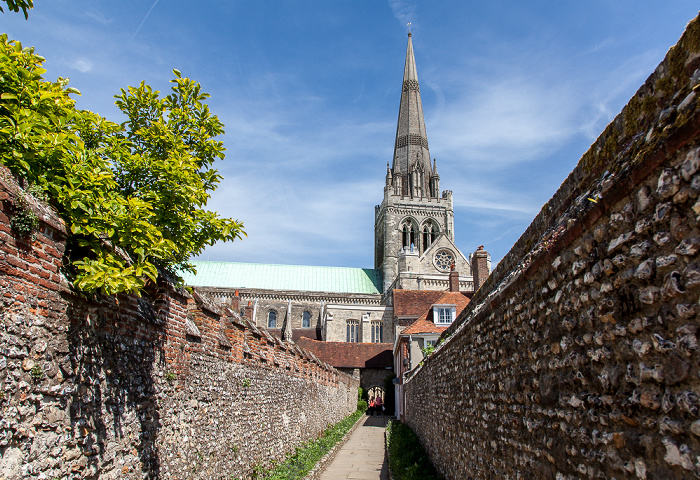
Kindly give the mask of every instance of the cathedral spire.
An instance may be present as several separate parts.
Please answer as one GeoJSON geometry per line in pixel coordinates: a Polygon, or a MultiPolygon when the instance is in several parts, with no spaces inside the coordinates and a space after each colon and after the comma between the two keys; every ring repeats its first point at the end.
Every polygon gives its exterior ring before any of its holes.
{"type": "Polygon", "coordinates": [[[412,197],[432,196],[429,183],[432,171],[426,131],[412,42],[412,35],[409,31],[399,114],[398,119],[392,171],[395,178],[399,174],[402,178],[401,185],[403,191],[398,193],[412,197]]]}

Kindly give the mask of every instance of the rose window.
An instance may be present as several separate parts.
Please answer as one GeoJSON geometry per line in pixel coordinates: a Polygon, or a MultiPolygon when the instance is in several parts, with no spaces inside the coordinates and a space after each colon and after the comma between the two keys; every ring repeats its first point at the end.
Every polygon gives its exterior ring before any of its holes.
{"type": "Polygon", "coordinates": [[[450,251],[446,250],[440,250],[435,254],[434,259],[434,263],[436,267],[440,270],[444,272],[449,272],[451,269],[451,267],[454,263],[454,256],[450,251]]]}

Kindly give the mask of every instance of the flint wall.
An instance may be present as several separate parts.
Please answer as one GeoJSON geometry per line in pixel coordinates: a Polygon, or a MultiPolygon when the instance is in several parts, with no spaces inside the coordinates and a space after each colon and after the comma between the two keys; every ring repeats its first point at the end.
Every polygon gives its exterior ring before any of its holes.
{"type": "Polygon", "coordinates": [[[437,350],[405,380],[407,423],[416,431],[435,465],[448,479],[533,478],[696,478],[700,472],[698,313],[700,289],[700,231],[698,227],[700,182],[700,22],[696,18],[652,75],[597,140],[447,332],[437,350]]]}

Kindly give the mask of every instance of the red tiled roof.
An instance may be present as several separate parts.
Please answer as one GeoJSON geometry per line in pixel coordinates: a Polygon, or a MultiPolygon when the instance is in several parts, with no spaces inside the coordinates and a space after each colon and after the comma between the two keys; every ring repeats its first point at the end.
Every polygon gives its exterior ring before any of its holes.
{"type": "Polygon", "coordinates": [[[441,333],[448,328],[447,326],[441,327],[436,326],[433,322],[425,319],[419,319],[414,321],[411,325],[401,332],[401,335],[411,335],[425,333],[441,333]]]}
{"type": "Polygon", "coordinates": [[[337,368],[384,368],[393,366],[393,361],[392,344],[388,343],[365,343],[331,342],[318,341],[303,337],[296,342],[299,346],[312,352],[321,360],[337,368]]]}
{"type": "Polygon", "coordinates": [[[456,305],[456,312],[455,319],[464,310],[471,300],[460,292],[438,292],[442,295],[428,307],[417,320],[413,322],[410,326],[402,331],[400,335],[412,335],[422,333],[442,333],[448,326],[442,327],[436,326],[428,317],[432,311],[432,305],[456,305]]]}
{"type": "Polygon", "coordinates": [[[397,289],[393,291],[393,308],[395,317],[408,316],[413,316],[418,317],[440,298],[446,292],[442,291],[416,290],[405,290],[397,289]]]}

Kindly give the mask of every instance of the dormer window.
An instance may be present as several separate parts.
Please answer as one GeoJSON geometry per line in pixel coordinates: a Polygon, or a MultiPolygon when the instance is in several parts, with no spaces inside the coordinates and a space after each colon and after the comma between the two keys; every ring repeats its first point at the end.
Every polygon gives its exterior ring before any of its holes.
{"type": "Polygon", "coordinates": [[[452,305],[433,305],[433,324],[440,326],[449,326],[455,320],[456,314],[456,306],[452,305]]]}

